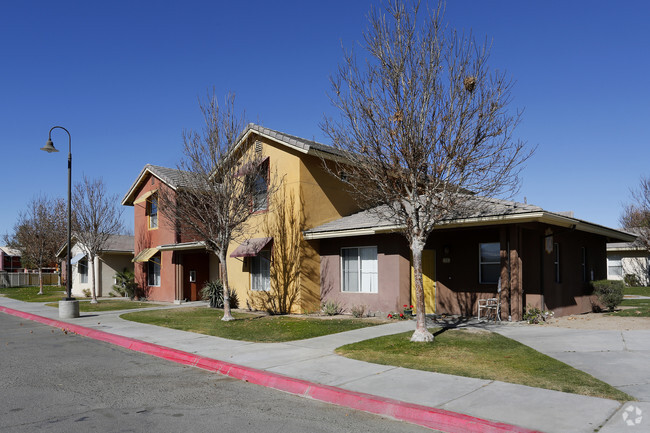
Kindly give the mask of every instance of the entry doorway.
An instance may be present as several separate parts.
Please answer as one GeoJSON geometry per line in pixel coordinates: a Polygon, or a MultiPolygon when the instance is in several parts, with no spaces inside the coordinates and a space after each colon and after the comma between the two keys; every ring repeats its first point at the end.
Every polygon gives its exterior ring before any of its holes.
{"type": "MultiPolygon", "coordinates": [[[[426,249],[422,251],[422,263],[423,285],[424,291],[425,311],[427,314],[431,314],[435,313],[435,250],[430,250],[426,249]]],[[[414,307],[413,311],[415,314],[417,308],[416,304],[415,284],[414,271],[411,261],[411,301],[414,307]]]]}
{"type": "Polygon", "coordinates": [[[202,299],[200,291],[209,279],[209,254],[202,252],[200,253],[187,253],[183,254],[183,299],[191,301],[197,301],[202,299]]]}

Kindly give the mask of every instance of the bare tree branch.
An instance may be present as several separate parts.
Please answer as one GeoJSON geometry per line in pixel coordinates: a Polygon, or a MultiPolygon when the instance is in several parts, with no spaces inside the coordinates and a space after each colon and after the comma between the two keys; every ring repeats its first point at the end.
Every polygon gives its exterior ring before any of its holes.
{"type": "Polygon", "coordinates": [[[82,250],[87,254],[90,268],[92,269],[92,298],[91,303],[97,303],[95,263],[99,255],[107,246],[108,241],[111,235],[119,234],[123,230],[122,217],[123,210],[119,204],[119,197],[115,195],[108,195],[102,179],[91,179],[84,175],[82,183],[75,185],[72,199],[73,203],[73,226],[74,236],[82,250]]]}
{"type": "Polygon", "coordinates": [[[469,208],[468,200],[474,195],[513,195],[519,187],[519,174],[524,162],[532,153],[522,141],[513,140],[513,132],[520,120],[520,113],[512,114],[506,109],[511,101],[512,81],[501,71],[489,71],[489,44],[478,45],[471,35],[459,34],[443,25],[443,2],[433,11],[421,11],[419,3],[392,0],[380,9],[372,8],[364,41],[368,59],[360,66],[353,52],[346,52],[344,61],[333,78],[331,100],[341,113],[340,120],[325,119],[321,127],[335,145],[347,157],[347,162],[338,166],[335,173],[345,172],[351,192],[361,206],[379,211],[405,228],[402,232],[411,246],[416,287],[417,325],[413,341],[431,341],[434,337],[426,330],[421,267],[421,252],[434,227],[447,218],[460,215],[469,208]]]}

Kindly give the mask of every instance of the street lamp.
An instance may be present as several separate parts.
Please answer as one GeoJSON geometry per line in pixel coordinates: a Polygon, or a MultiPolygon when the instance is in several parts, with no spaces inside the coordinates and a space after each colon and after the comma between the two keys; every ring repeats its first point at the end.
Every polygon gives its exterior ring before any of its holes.
{"type": "Polygon", "coordinates": [[[59,302],[59,317],[64,318],[72,318],[79,317],[79,308],[78,301],[73,298],[71,292],[71,172],[72,168],[71,143],[71,136],[68,130],[60,126],[53,126],[48,133],[48,139],[45,146],[40,149],[49,153],[58,152],[51,139],[51,134],[54,129],[63,129],[68,135],[69,141],[68,164],[68,189],[67,212],[68,221],[67,222],[67,246],[66,279],[66,290],[67,296],[59,302]]]}

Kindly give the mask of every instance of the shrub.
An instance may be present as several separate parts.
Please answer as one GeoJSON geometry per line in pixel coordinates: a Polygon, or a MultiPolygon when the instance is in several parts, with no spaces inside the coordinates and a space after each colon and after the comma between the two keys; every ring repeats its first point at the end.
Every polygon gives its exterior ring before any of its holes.
{"type": "Polygon", "coordinates": [[[330,300],[330,301],[325,302],[321,305],[321,309],[323,313],[329,316],[332,316],[337,315],[342,313],[343,309],[341,305],[338,302],[330,300]]]}
{"type": "Polygon", "coordinates": [[[82,291],[83,295],[87,298],[90,298],[91,296],[91,290],[89,289],[83,289],[82,291]]]}
{"type": "Polygon", "coordinates": [[[624,285],[623,281],[603,280],[591,282],[594,289],[594,293],[597,297],[599,302],[605,306],[609,311],[613,311],[623,300],[623,295],[624,285]]]}
{"type": "Polygon", "coordinates": [[[122,272],[118,272],[115,276],[116,283],[113,287],[113,290],[122,296],[128,296],[131,300],[135,297],[138,286],[135,280],[135,276],[133,272],[125,268],[122,272]]]}
{"type": "Polygon", "coordinates": [[[624,282],[626,286],[631,287],[638,287],[642,285],[638,276],[634,274],[625,274],[624,278],[624,282]]]}
{"type": "MultiPolygon", "coordinates": [[[[205,283],[207,284],[201,289],[202,300],[208,300],[210,308],[223,308],[224,304],[223,295],[223,285],[220,280],[216,280],[205,283]]],[[[229,288],[230,307],[234,309],[238,308],[238,300],[236,292],[229,288]]]]}
{"type": "Polygon", "coordinates": [[[550,311],[544,311],[538,308],[527,305],[526,310],[522,318],[530,324],[539,324],[537,323],[545,322],[548,318],[553,317],[554,313],[550,311]]]}
{"type": "Polygon", "coordinates": [[[350,311],[354,318],[359,318],[363,317],[366,313],[367,306],[363,305],[355,305],[350,308],[350,311]]]}

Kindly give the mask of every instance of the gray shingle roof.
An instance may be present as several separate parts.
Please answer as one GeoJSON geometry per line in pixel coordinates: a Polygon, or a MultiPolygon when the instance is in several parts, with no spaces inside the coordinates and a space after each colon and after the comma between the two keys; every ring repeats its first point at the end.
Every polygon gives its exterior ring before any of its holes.
{"type": "Polygon", "coordinates": [[[134,252],[134,236],[124,235],[111,235],[108,239],[104,251],[125,251],[134,252]]]}
{"type": "Polygon", "coordinates": [[[311,149],[336,155],[342,155],[342,152],[335,148],[321,143],[292,135],[258,125],[250,122],[242,134],[243,137],[249,130],[258,132],[279,141],[284,142],[290,145],[304,150],[308,152],[311,149]]]}
{"type": "Polygon", "coordinates": [[[144,169],[148,169],[149,171],[168,185],[175,189],[179,187],[185,187],[190,186],[188,182],[188,178],[191,174],[188,172],[176,169],[148,164],[147,164],[144,169]]]}
{"type": "MultiPolygon", "coordinates": [[[[305,231],[306,234],[322,233],[349,230],[394,227],[397,223],[390,215],[387,205],[383,205],[376,208],[366,210],[335,220],[314,228],[305,231]]],[[[512,215],[539,212],[544,210],[537,206],[511,201],[480,197],[472,197],[469,205],[470,211],[462,215],[462,219],[471,218],[512,215]]],[[[454,221],[449,219],[448,222],[454,221]]]]}

